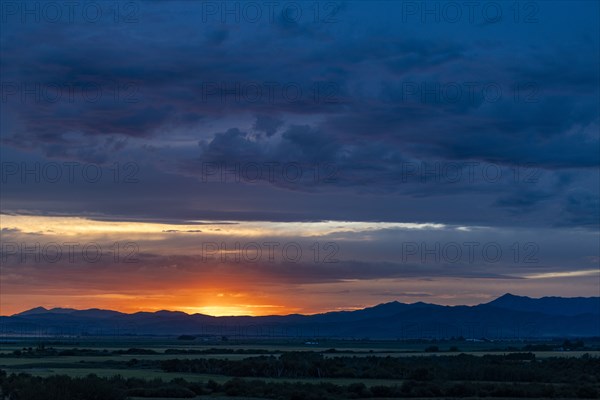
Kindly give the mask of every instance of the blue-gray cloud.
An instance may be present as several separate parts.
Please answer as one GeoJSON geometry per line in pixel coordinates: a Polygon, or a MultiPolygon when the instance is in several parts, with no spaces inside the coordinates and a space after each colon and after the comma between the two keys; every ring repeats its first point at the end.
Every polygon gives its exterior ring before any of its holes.
{"type": "Polygon", "coordinates": [[[300,18],[263,12],[262,19],[253,23],[243,13],[236,16],[207,13],[201,2],[140,2],[135,9],[135,21],[118,21],[108,17],[92,24],[78,16],[74,22],[23,21],[20,15],[3,15],[2,56],[2,160],[13,163],[68,161],[101,164],[107,179],[98,183],[25,183],[9,178],[2,193],[4,211],[50,215],[74,214],[105,218],[182,222],[189,219],[346,220],[428,221],[488,225],[532,225],[598,228],[599,149],[597,4],[592,2],[540,4],[541,12],[535,22],[515,21],[507,8],[501,21],[487,21],[476,13],[475,21],[439,22],[408,14],[404,4],[344,2],[321,9],[318,18],[305,6],[300,18]],[[280,176],[230,184],[204,181],[207,165],[258,165],[301,166],[305,172],[300,180],[280,176]],[[136,164],[138,184],[114,184],[106,175],[115,162],[136,164]],[[501,179],[490,177],[501,170],[501,179]],[[462,178],[451,178],[458,170],[462,178]]]}

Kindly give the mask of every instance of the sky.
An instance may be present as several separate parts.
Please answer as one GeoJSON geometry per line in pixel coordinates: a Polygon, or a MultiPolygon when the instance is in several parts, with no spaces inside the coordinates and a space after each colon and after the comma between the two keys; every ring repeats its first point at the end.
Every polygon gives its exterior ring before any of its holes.
{"type": "Polygon", "coordinates": [[[600,296],[600,4],[594,1],[426,1],[289,1],[157,1],[4,2],[0,4],[1,95],[0,128],[0,315],[10,315],[35,307],[107,308],[126,312],[168,310],[215,315],[262,315],[352,310],[395,300],[453,305],[485,303],[507,292],[530,296],[600,296]]]}

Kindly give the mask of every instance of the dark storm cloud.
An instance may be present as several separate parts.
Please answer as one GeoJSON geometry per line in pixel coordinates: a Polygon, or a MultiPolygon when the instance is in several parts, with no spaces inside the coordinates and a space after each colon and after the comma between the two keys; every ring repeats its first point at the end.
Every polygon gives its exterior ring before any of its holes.
{"type": "Polygon", "coordinates": [[[341,3],[330,16],[335,23],[315,23],[308,8],[298,21],[275,14],[273,21],[221,23],[219,14],[203,19],[202,2],[140,2],[138,22],[128,24],[105,20],[100,23],[22,23],[19,18],[9,18],[3,29],[2,45],[3,121],[3,160],[72,160],[103,165],[134,160],[140,167],[141,184],[135,187],[114,185],[50,185],[43,199],[31,195],[40,189],[6,186],[4,207],[11,211],[85,215],[119,219],[180,221],[194,219],[316,220],[334,218],[349,220],[412,220],[449,222],[470,221],[469,209],[478,208],[477,224],[519,224],[527,213],[527,224],[597,227],[599,150],[597,20],[597,3],[540,5],[545,15],[536,23],[515,25],[510,19],[493,24],[476,23],[428,24],[418,18],[403,22],[400,3],[341,3]],[[308,170],[318,164],[326,183],[307,173],[300,181],[259,179],[257,185],[201,185],[205,162],[232,164],[297,163],[308,170]],[[476,179],[428,181],[427,165],[457,163],[465,178],[469,162],[479,163],[476,179]],[[533,164],[537,181],[524,181],[512,171],[533,164]],[[499,181],[482,178],[481,171],[490,164],[504,173],[499,181]],[[562,19],[570,12],[582,21],[570,30],[562,19]],[[338,199],[344,199],[347,209],[339,210],[338,199]],[[439,211],[439,203],[456,205],[439,211]],[[293,199],[303,198],[306,209],[293,199]],[[59,86],[61,97],[54,101],[59,86]]]}
{"type": "Polygon", "coordinates": [[[284,121],[280,119],[272,117],[268,115],[258,115],[254,124],[253,128],[258,131],[263,132],[269,137],[273,136],[277,131],[284,123],[284,121]]]}
{"type": "Polygon", "coordinates": [[[569,192],[565,201],[564,200],[563,211],[567,216],[565,222],[566,225],[572,225],[593,227],[597,228],[600,224],[600,198],[595,194],[588,190],[580,189],[569,192]]]}
{"type": "Polygon", "coordinates": [[[222,276],[233,275],[243,277],[245,281],[263,284],[289,284],[293,285],[333,283],[356,279],[363,280],[405,278],[441,278],[522,279],[514,276],[504,275],[481,268],[476,269],[471,265],[454,265],[452,269],[442,266],[428,266],[417,264],[405,264],[386,262],[363,262],[349,261],[341,263],[323,265],[307,262],[303,263],[275,262],[247,263],[223,262],[205,259],[199,256],[185,256],[175,255],[167,256],[152,254],[136,254],[135,263],[127,263],[123,262],[116,266],[114,261],[107,262],[102,260],[92,263],[82,258],[78,252],[74,252],[72,261],[54,264],[37,261],[32,257],[22,260],[12,254],[3,255],[5,272],[8,277],[7,284],[18,281],[43,287],[53,281],[48,279],[49,275],[64,277],[63,281],[75,285],[82,284],[94,286],[97,282],[89,282],[89,272],[94,271],[104,277],[105,282],[120,285],[123,276],[143,274],[144,278],[143,286],[152,281],[168,279],[180,280],[208,278],[212,276],[222,276]],[[119,279],[113,278],[108,273],[117,267],[119,279]],[[177,272],[178,276],[165,277],[165,273],[170,271],[177,272]]]}

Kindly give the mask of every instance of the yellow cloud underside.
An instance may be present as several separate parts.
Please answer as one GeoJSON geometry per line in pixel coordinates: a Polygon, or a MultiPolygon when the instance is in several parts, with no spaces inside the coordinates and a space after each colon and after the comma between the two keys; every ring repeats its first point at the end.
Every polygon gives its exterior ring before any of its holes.
{"type": "Polygon", "coordinates": [[[248,222],[226,221],[212,224],[205,221],[192,221],[188,224],[182,225],[122,221],[118,222],[110,221],[99,221],[78,217],[25,216],[1,215],[2,227],[11,228],[17,228],[24,233],[48,234],[62,236],[120,234],[163,234],[167,231],[178,231],[170,234],[202,233],[185,231],[200,231],[216,235],[230,235],[255,237],[276,235],[304,237],[322,236],[338,232],[361,232],[385,229],[420,230],[426,229],[433,230],[446,228],[444,224],[424,223],[352,222],[338,221],[306,222],[248,222]]]}

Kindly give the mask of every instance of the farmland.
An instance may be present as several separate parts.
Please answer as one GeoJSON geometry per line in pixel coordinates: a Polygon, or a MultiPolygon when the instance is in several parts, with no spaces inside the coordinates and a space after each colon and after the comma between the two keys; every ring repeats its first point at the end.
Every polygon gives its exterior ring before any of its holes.
{"type": "MultiPolygon", "coordinates": [[[[436,341],[423,340],[405,341],[388,341],[281,338],[277,339],[182,338],[168,337],[100,337],[39,338],[3,338],[0,354],[0,365],[5,393],[22,385],[94,386],[111,388],[107,398],[160,398],[160,393],[168,393],[171,398],[184,398],[225,396],[243,398],[246,394],[258,398],[307,398],[302,393],[324,399],[406,397],[420,398],[463,397],[594,398],[600,391],[600,344],[598,340],[510,341],[468,341],[463,339],[436,341]],[[564,371],[565,367],[573,371],[571,376],[564,371]]],[[[53,390],[45,388],[46,397],[53,390]]]]}

